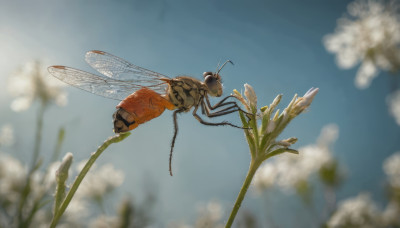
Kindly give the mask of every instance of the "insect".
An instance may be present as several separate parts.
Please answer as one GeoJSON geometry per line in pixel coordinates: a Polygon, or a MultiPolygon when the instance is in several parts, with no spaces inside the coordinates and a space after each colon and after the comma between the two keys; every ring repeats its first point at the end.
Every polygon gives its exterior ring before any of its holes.
{"type": "Polygon", "coordinates": [[[73,86],[94,94],[122,101],[115,107],[117,109],[113,115],[114,133],[120,133],[127,132],[148,121],[161,115],[165,109],[174,110],[173,114],[174,134],[172,139],[169,160],[169,172],[172,177],[172,154],[178,132],[177,115],[184,112],[188,112],[193,108],[192,115],[201,123],[205,125],[217,126],[226,125],[238,128],[243,128],[225,121],[217,123],[209,122],[202,119],[197,113],[199,107],[203,115],[211,118],[224,115],[238,111],[244,111],[233,101],[227,101],[232,95],[226,97],[216,104],[212,106],[209,100],[209,96],[218,97],[222,97],[222,86],[220,72],[223,67],[228,63],[233,63],[228,60],[222,65],[217,67],[216,72],[203,72],[204,81],[203,82],[191,77],[183,76],[172,78],[166,76],[130,63],[123,59],[108,53],[102,51],[94,50],[86,53],[85,58],[86,62],[93,68],[98,71],[101,75],[94,74],[69,67],[56,65],[57,66],[51,66],[47,69],[52,75],[64,82],[73,86]]]}

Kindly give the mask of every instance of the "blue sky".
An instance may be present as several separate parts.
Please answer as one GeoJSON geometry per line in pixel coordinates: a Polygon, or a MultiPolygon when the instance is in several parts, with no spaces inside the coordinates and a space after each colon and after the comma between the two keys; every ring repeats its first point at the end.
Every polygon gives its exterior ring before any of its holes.
{"type": "MultiPolygon", "coordinates": [[[[232,60],[236,65],[224,67],[222,74],[226,96],[234,89],[242,90],[245,82],[253,86],[258,96],[260,105],[268,105],[278,93],[283,93],[282,108],[287,104],[295,93],[303,94],[311,87],[319,87],[320,91],[309,111],[297,118],[284,132],[282,138],[292,136],[299,137],[297,147],[313,143],[324,125],[335,122],[340,128],[340,136],[334,147],[335,155],[346,168],[348,175],[346,184],[338,192],[339,199],[354,196],[361,191],[371,192],[374,199],[383,204],[383,183],[382,160],[400,149],[400,129],[388,112],[385,100],[390,91],[390,74],[381,73],[366,90],[359,90],[353,85],[356,68],[349,70],[339,70],[335,63],[334,56],[326,51],[322,43],[324,35],[334,32],[337,19],[345,13],[348,1],[289,1],[169,1],[163,0],[133,1],[123,0],[115,1],[95,0],[79,1],[1,1],[0,18],[0,92],[0,125],[12,122],[18,136],[16,157],[25,158],[33,141],[36,106],[23,113],[13,113],[9,107],[11,99],[5,88],[8,75],[24,62],[34,59],[40,59],[51,65],[66,65],[85,70],[91,70],[84,60],[85,52],[93,49],[106,51],[124,58],[133,63],[170,76],[188,75],[201,79],[203,71],[214,71],[219,61],[232,60]]],[[[136,129],[129,138],[122,143],[115,145],[100,158],[99,163],[111,162],[126,173],[126,180],[118,194],[127,194],[140,201],[146,180],[157,186],[158,202],[156,213],[159,225],[174,220],[185,219],[190,222],[196,215],[195,204],[217,198],[229,209],[235,199],[247,170],[250,158],[242,130],[225,127],[208,127],[200,125],[189,113],[179,116],[180,131],[176,143],[173,165],[175,176],[171,178],[168,174],[168,155],[173,126],[171,112],[165,112],[162,116],[136,129]]],[[[63,152],[72,151],[76,161],[84,159],[107,137],[112,134],[111,116],[117,103],[73,88],[67,88],[70,103],[65,108],[53,107],[46,112],[43,154],[50,154],[54,146],[56,132],[61,125],[66,126],[66,139],[63,152]]],[[[249,194],[242,205],[253,211],[261,207],[256,197],[249,194]]],[[[221,119],[239,123],[238,115],[232,114],[221,119]]],[[[280,195],[280,199],[290,205],[293,198],[280,195]]],[[[286,209],[281,206],[276,211],[286,209]]]]}

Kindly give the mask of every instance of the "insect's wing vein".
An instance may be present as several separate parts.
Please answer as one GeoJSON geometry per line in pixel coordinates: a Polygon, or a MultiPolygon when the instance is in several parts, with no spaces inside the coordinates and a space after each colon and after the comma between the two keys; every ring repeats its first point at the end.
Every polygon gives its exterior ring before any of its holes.
{"type": "Polygon", "coordinates": [[[52,66],[47,69],[52,75],[64,82],[78,88],[89,92],[98,95],[109,98],[118,100],[122,100],[130,94],[143,87],[129,81],[123,81],[111,78],[101,76],[80,70],[64,66],[52,66]]]}
{"type": "Polygon", "coordinates": [[[140,67],[129,62],[119,57],[113,55],[106,52],[93,50],[86,53],[85,58],[88,64],[100,73],[110,78],[111,78],[123,81],[129,81],[138,85],[139,86],[144,86],[149,87],[161,93],[165,92],[166,84],[162,82],[169,79],[169,77],[153,71],[140,67]]]}

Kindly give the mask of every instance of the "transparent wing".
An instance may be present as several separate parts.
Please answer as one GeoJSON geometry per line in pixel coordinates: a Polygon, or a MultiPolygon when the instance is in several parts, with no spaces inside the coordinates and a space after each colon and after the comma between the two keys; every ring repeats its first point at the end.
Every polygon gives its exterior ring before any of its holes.
{"type": "MultiPolygon", "coordinates": [[[[96,75],[91,73],[68,67],[64,66],[52,66],[47,69],[52,75],[64,82],[80,89],[87,91],[91,93],[109,98],[118,100],[122,100],[129,95],[139,89],[144,87],[143,86],[132,81],[127,81],[96,75]]],[[[154,84],[147,86],[153,90],[157,91],[161,93],[165,92],[166,85],[164,81],[158,80],[159,84],[154,84]]]]}
{"type": "Polygon", "coordinates": [[[158,82],[156,81],[165,80],[163,81],[171,79],[164,75],[158,73],[135,65],[123,59],[108,53],[101,51],[94,50],[86,53],[85,59],[89,65],[100,73],[108,77],[124,81],[131,81],[142,86],[150,87],[158,82]]]}

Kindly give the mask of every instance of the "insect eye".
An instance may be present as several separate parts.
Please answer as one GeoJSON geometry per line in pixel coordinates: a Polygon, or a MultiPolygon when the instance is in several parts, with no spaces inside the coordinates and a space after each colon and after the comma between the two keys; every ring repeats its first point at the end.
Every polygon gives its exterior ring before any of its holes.
{"type": "Polygon", "coordinates": [[[204,72],[203,75],[203,77],[207,77],[209,75],[213,75],[213,73],[211,72],[204,72]]]}
{"type": "Polygon", "coordinates": [[[207,86],[212,85],[216,83],[216,78],[211,75],[209,75],[205,77],[205,84],[209,85],[207,86]]]}

